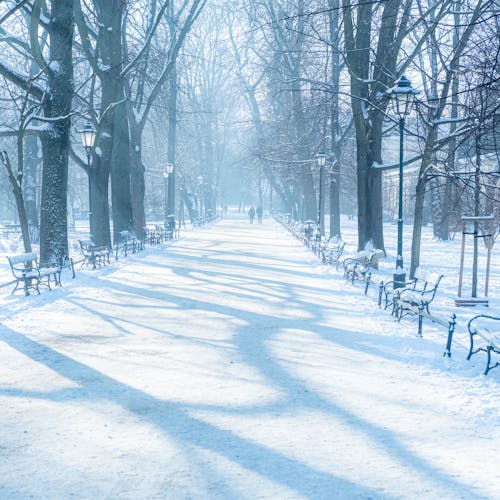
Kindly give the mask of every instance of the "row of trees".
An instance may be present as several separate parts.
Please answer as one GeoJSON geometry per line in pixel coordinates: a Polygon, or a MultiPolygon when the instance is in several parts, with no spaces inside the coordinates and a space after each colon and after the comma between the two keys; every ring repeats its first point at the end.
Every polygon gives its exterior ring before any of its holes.
{"type": "MultiPolygon", "coordinates": [[[[359,248],[369,244],[383,249],[384,175],[398,166],[392,151],[398,121],[391,113],[387,91],[405,73],[422,92],[416,112],[407,122],[407,165],[417,171],[412,206],[413,233],[412,270],[419,264],[421,227],[428,207],[437,237],[448,240],[462,214],[494,213],[499,219],[498,122],[498,75],[499,30],[495,0],[394,0],[353,2],[349,0],[142,0],[6,0],[0,7],[0,73],[5,81],[1,93],[5,110],[1,132],[17,160],[10,181],[22,185],[28,225],[40,228],[41,258],[47,260],[67,254],[67,184],[69,159],[90,177],[93,220],[92,234],[98,245],[111,243],[110,218],[115,236],[127,229],[141,236],[145,229],[147,201],[154,204],[158,194],[158,175],[168,161],[176,166],[169,183],[169,213],[174,213],[174,194],[193,218],[196,210],[195,196],[204,196],[206,208],[214,211],[218,200],[228,202],[233,193],[253,192],[250,201],[263,205],[264,189],[297,218],[316,219],[320,189],[330,191],[330,234],[341,234],[339,211],[355,206],[358,216],[359,248]],[[71,135],[84,116],[90,118],[98,132],[90,169],[72,145],[71,135]],[[330,175],[321,187],[315,155],[321,150],[327,150],[330,175]],[[38,158],[43,160],[41,193],[36,192],[38,158]]],[[[326,209],[319,207],[322,226],[326,209]]]]}
{"type": "Polygon", "coordinates": [[[176,60],[188,33],[202,11],[207,0],[139,1],[129,5],[123,0],[33,0],[3,2],[0,17],[2,56],[0,60],[0,73],[4,78],[3,97],[9,112],[2,135],[15,137],[17,142],[17,175],[10,177],[16,191],[23,181],[26,204],[26,219],[19,212],[24,234],[29,233],[26,226],[39,227],[41,261],[52,261],[68,255],[67,218],[68,167],[70,157],[85,171],[89,179],[92,220],[91,233],[97,245],[111,245],[109,200],[111,201],[114,238],[123,230],[134,230],[140,238],[145,232],[144,200],[145,196],[144,167],[142,160],[143,134],[153,106],[163,92],[169,101],[170,141],[168,153],[171,160],[175,160],[175,144],[176,60]],[[73,149],[72,124],[82,124],[81,117],[91,120],[98,131],[90,165],[73,149]],[[36,168],[39,155],[42,159],[42,180],[39,210],[36,205],[36,168]]]}
{"type": "Polygon", "coordinates": [[[238,72],[254,124],[256,149],[265,161],[263,167],[273,187],[287,203],[288,212],[315,220],[320,186],[314,156],[319,150],[329,148],[331,174],[330,233],[340,234],[338,199],[339,186],[346,186],[346,191],[357,191],[359,248],[368,244],[384,249],[382,184],[384,173],[398,167],[389,150],[397,119],[391,114],[387,92],[405,72],[423,92],[415,116],[408,120],[406,134],[413,149],[407,152],[406,166],[418,167],[412,218],[414,222],[411,272],[419,265],[421,231],[426,203],[431,204],[436,237],[449,238],[462,214],[495,213],[498,232],[499,201],[498,132],[498,57],[499,47],[498,4],[488,0],[463,1],[445,0],[389,0],[382,2],[352,2],[348,0],[312,1],[246,1],[240,2],[242,14],[230,32],[244,35],[246,42],[232,38],[238,72]],[[481,193],[480,203],[473,204],[477,176],[481,193]]]}

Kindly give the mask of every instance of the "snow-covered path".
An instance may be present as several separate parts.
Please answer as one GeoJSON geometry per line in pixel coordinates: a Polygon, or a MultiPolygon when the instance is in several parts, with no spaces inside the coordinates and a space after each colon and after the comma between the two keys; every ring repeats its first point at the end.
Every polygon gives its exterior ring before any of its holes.
{"type": "Polygon", "coordinates": [[[250,226],[244,218],[233,218],[189,234],[172,245],[155,248],[107,269],[79,274],[78,279],[53,292],[33,297],[2,297],[0,319],[0,499],[43,498],[173,498],[282,499],[297,498],[500,498],[500,422],[499,407],[500,368],[486,377],[461,369],[466,363],[442,361],[444,337],[419,339],[402,324],[397,324],[358,289],[346,286],[338,274],[320,267],[313,257],[272,221],[250,226]]]}

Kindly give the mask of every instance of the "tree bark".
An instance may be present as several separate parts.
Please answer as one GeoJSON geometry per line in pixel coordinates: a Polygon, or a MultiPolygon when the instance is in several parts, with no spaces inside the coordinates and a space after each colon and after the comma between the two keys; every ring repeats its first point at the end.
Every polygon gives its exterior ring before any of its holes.
{"type": "Polygon", "coordinates": [[[432,159],[435,144],[438,137],[438,129],[439,121],[448,103],[450,88],[462,54],[466,47],[468,41],[477,25],[477,21],[484,7],[485,3],[480,0],[476,5],[466,26],[462,35],[456,40],[457,44],[453,47],[453,51],[448,65],[445,70],[445,77],[441,77],[442,87],[440,95],[429,119],[430,125],[427,130],[424,151],[421,161],[415,199],[414,219],[410,273],[411,278],[414,274],[416,269],[419,265],[420,259],[421,238],[425,189],[425,184],[427,176],[427,171],[432,159]]]}
{"type": "MultiPolygon", "coordinates": [[[[0,152],[0,157],[7,171],[7,174],[12,188],[16,203],[19,219],[24,247],[24,252],[31,252],[32,250],[29,232],[28,220],[25,209],[25,204],[21,184],[22,175],[15,176],[11,166],[9,157],[6,151],[0,152]]],[[[20,171],[22,172],[22,167],[20,171]]]]}
{"type": "Polygon", "coordinates": [[[67,213],[67,187],[70,140],[70,117],[73,92],[73,74],[72,45],[74,28],[73,19],[73,0],[52,0],[50,18],[48,28],[50,40],[49,53],[50,65],[46,68],[47,76],[47,91],[43,100],[44,117],[51,120],[48,130],[41,135],[43,158],[42,187],[40,229],[40,263],[52,262],[68,256],[67,213]]]}
{"type": "Polygon", "coordinates": [[[382,163],[382,139],[384,116],[388,102],[383,96],[386,90],[391,87],[398,73],[397,68],[398,56],[405,37],[410,15],[411,0],[388,0],[384,3],[379,25],[375,26],[375,21],[379,16],[374,17],[375,2],[360,2],[355,10],[349,0],[342,0],[346,54],[351,83],[351,102],[356,135],[357,156],[358,218],[358,248],[362,249],[369,244],[384,251],[382,208],[382,172],[376,165],[382,163]],[[372,39],[376,30],[378,38],[375,44],[372,39]],[[357,16],[356,26],[353,20],[353,10],[357,16]],[[373,56],[373,45],[377,47],[373,56]]]}
{"type": "Polygon", "coordinates": [[[168,160],[173,166],[173,170],[168,179],[168,214],[171,215],[175,214],[176,175],[176,157],[177,135],[177,73],[175,65],[169,79],[169,87],[168,106],[169,110],[168,123],[168,150],[167,152],[168,160]]]}
{"type": "Polygon", "coordinates": [[[34,243],[39,243],[39,223],[37,199],[37,188],[40,163],[38,137],[29,135],[24,138],[24,154],[23,185],[23,195],[29,230],[30,240],[34,243]]]}
{"type": "Polygon", "coordinates": [[[132,206],[134,232],[137,237],[141,239],[145,237],[146,231],[146,221],[144,205],[145,191],[145,181],[144,177],[145,169],[142,162],[141,141],[141,133],[134,120],[129,120],[130,138],[130,187],[132,206]]]}
{"type": "Polygon", "coordinates": [[[333,161],[329,178],[329,195],[330,202],[329,211],[330,215],[329,228],[329,232],[330,236],[334,236],[341,237],[340,212],[340,160],[342,156],[340,138],[339,109],[340,71],[340,0],[329,0],[329,27],[332,56],[331,83],[332,87],[331,110],[331,161],[333,161]]]}

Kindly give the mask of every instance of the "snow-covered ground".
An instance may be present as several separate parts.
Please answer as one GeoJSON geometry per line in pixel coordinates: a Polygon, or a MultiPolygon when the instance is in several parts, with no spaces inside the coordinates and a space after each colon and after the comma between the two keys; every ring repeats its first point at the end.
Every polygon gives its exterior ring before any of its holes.
{"type": "MultiPolygon", "coordinates": [[[[159,246],[95,271],[77,269],[77,280],[66,278],[62,288],[36,296],[8,296],[9,288],[0,289],[0,498],[16,499],[33,498],[138,498],[229,498],[326,498],[500,498],[500,412],[499,407],[500,367],[484,376],[484,352],[467,361],[466,319],[481,312],[499,313],[500,265],[495,258],[491,285],[492,307],[456,310],[452,300],[456,285],[459,242],[437,243],[426,236],[423,266],[440,268],[447,274],[433,312],[445,318],[455,311],[459,318],[450,360],[442,357],[447,335],[442,327],[424,324],[424,338],[416,338],[416,320],[394,321],[390,314],[377,308],[374,289],[366,298],[360,288],[345,284],[339,273],[318,263],[314,256],[271,220],[250,226],[245,218],[234,216],[208,227],[185,233],[176,243],[159,246]]],[[[354,227],[346,226],[344,235],[354,251],[354,227]]],[[[389,274],[391,258],[380,270],[389,274]]]]}

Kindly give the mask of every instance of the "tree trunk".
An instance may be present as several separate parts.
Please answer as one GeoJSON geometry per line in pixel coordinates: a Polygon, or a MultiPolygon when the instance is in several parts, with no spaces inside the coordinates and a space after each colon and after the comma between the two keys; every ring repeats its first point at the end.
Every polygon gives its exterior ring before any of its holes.
{"type": "Polygon", "coordinates": [[[169,175],[168,192],[168,214],[170,215],[175,214],[176,176],[176,148],[177,126],[177,71],[174,69],[170,78],[169,85],[169,106],[168,129],[168,160],[173,166],[173,172],[169,175]]]}
{"type": "Polygon", "coordinates": [[[111,247],[109,193],[109,183],[111,170],[113,147],[113,138],[115,134],[115,103],[121,99],[117,83],[120,77],[121,61],[122,57],[121,46],[121,27],[123,15],[123,3],[119,0],[94,0],[94,6],[97,14],[98,30],[97,48],[103,65],[98,73],[101,84],[101,97],[99,117],[99,127],[95,150],[92,159],[92,172],[86,171],[89,177],[89,187],[92,192],[89,197],[92,201],[92,205],[89,209],[93,215],[91,233],[94,239],[95,245],[111,247]]]}
{"type": "MultiPolygon", "coordinates": [[[[113,238],[114,242],[118,241],[120,232],[123,231],[133,231],[133,217],[131,196],[130,155],[130,145],[129,126],[126,109],[126,104],[122,102],[115,107],[114,122],[114,131],[111,170],[112,207],[113,221],[113,238]]],[[[124,96],[123,88],[120,84],[118,97],[123,100],[124,96]]],[[[136,236],[140,238],[144,233],[144,224],[142,228],[138,228],[139,232],[136,236]]],[[[138,220],[139,225],[144,219],[144,208],[142,202],[142,221],[138,220]]],[[[140,146],[138,151],[134,151],[140,154],[140,146]]]]}
{"type": "Polygon", "coordinates": [[[425,196],[425,187],[426,183],[424,178],[420,177],[417,183],[416,189],[415,200],[414,217],[411,254],[410,277],[412,280],[416,269],[420,263],[420,249],[423,220],[423,211],[425,196]]]}
{"type": "Polygon", "coordinates": [[[43,156],[42,191],[40,226],[40,261],[45,264],[68,256],[67,213],[67,188],[71,106],[73,94],[73,75],[72,46],[74,26],[73,21],[73,0],[52,0],[50,19],[48,27],[50,39],[49,55],[50,63],[47,69],[47,91],[43,101],[44,116],[54,120],[50,125],[50,130],[43,133],[41,137],[43,156]]]}
{"type": "Polygon", "coordinates": [[[333,161],[332,170],[333,170],[329,176],[329,193],[330,203],[329,210],[330,214],[329,229],[330,236],[334,236],[341,237],[340,214],[340,161],[342,156],[340,138],[339,110],[340,70],[340,17],[339,12],[340,0],[329,0],[329,23],[330,41],[332,49],[332,58],[331,83],[332,87],[331,106],[331,161],[333,161]]]}
{"type": "Polygon", "coordinates": [[[193,201],[192,197],[189,193],[185,188],[186,187],[182,186],[180,192],[181,196],[184,203],[188,211],[189,217],[192,224],[194,224],[197,218],[197,212],[195,204],[193,201]]]}
{"type": "MultiPolygon", "coordinates": [[[[177,133],[177,97],[178,93],[177,68],[175,60],[168,81],[168,147],[167,154],[168,160],[173,166],[173,170],[170,174],[168,180],[168,207],[167,209],[168,215],[175,215],[176,177],[177,172],[176,159],[177,133]]],[[[173,35],[175,31],[174,1],[172,0],[169,10],[169,25],[171,33],[171,44],[175,43],[173,35]]]]}
{"type": "MultiPolygon", "coordinates": [[[[426,134],[425,146],[420,165],[415,204],[414,221],[410,275],[412,277],[419,264],[420,258],[422,216],[425,191],[425,183],[427,174],[427,170],[431,161],[435,144],[438,137],[438,124],[448,103],[448,98],[451,85],[460,60],[461,55],[465,49],[468,41],[477,25],[477,21],[485,4],[478,1],[462,35],[455,39],[454,50],[446,69],[445,76],[440,78],[442,85],[441,95],[436,100],[437,102],[433,108],[427,122],[432,123],[426,134]]],[[[455,24],[459,20],[458,16],[455,16],[455,24]]]]}
{"type": "MultiPolygon", "coordinates": [[[[357,155],[358,249],[364,249],[368,243],[384,251],[382,216],[382,179],[380,171],[373,168],[374,161],[381,162],[381,148],[383,115],[377,111],[370,113],[368,107],[370,96],[368,84],[369,79],[373,9],[373,5],[369,3],[361,4],[357,7],[357,27],[354,27],[350,3],[346,0],[342,0],[345,28],[346,50],[350,73],[351,89],[351,99],[356,135],[357,155]]],[[[375,85],[372,93],[379,89],[383,89],[383,85],[388,79],[391,67],[395,66],[395,61],[388,56],[394,55],[388,49],[392,44],[387,43],[385,53],[378,51],[376,65],[380,74],[378,79],[374,74],[375,85]],[[379,70],[384,64],[384,72],[379,70]]],[[[379,36],[379,47],[384,33],[386,39],[392,38],[397,27],[393,17],[392,22],[392,32],[381,29],[379,36]]],[[[386,13],[387,5],[395,3],[391,1],[385,6],[384,13],[386,13]]]]}
{"type": "Polygon", "coordinates": [[[145,180],[144,176],[145,170],[142,160],[141,143],[141,133],[135,122],[132,119],[129,123],[131,133],[130,138],[130,187],[133,215],[133,222],[135,234],[140,239],[144,238],[146,233],[146,223],[144,203],[145,195],[145,180]]]}
{"type": "MultiPolygon", "coordinates": [[[[93,166],[91,170],[88,174],[90,178],[89,186],[92,191],[92,206],[90,209],[93,215],[92,219],[93,223],[92,235],[97,246],[111,247],[109,198],[109,165],[104,164],[104,157],[94,155],[93,160],[93,166]]],[[[110,138],[106,138],[107,142],[111,143],[110,138]]],[[[106,141],[102,141],[101,144],[105,144],[106,141]]]]}
{"type": "Polygon", "coordinates": [[[39,243],[39,227],[37,197],[37,190],[39,170],[40,161],[39,156],[39,150],[38,137],[29,135],[24,138],[24,157],[23,180],[23,195],[30,236],[30,240],[34,243],[39,243]]]}
{"type": "MultiPolygon", "coordinates": [[[[22,175],[15,176],[11,166],[9,157],[6,151],[0,152],[0,157],[7,171],[7,173],[14,195],[17,208],[25,252],[30,252],[32,251],[28,226],[28,221],[25,209],[25,206],[21,184],[22,175]]],[[[18,172],[23,172],[22,164],[18,164],[18,172]]],[[[17,160],[22,162],[22,156],[17,160]]]]}
{"type": "Polygon", "coordinates": [[[101,82],[101,100],[100,107],[98,145],[99,155],[94,153],[93,180],[90,185],[95,187],[96,192],[92,194],[94,223],[95,227],[93,232],[97,245],[107,245],[111,243],[110,238],[108,193],[110,175],[111,182],[113,225],[114,240],[122,230],[132,230],[132,208],[130,188],[130,157],[128,124],[125,106],[124,78],[121,73],[123,65],[123,43],[122,35],[123,21],[126,4],[121,0],[94,0],[98,23],[98,49],[102,64],[97,75],[101,82]]]}

